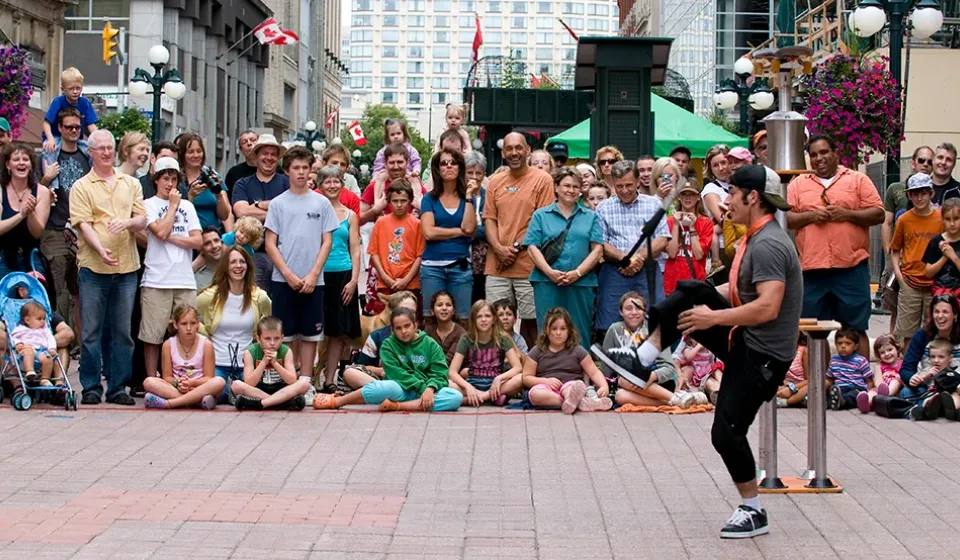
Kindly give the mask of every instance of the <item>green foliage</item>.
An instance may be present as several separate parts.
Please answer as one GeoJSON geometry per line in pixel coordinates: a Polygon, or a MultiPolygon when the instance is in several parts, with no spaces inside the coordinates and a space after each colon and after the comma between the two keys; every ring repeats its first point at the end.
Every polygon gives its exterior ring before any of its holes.
{"type": "Polygon", "coordinates": [[[715,125],[723,128],[727,131],[740,137],[746,137],[740,129],[738,122],[729,119],[726,112],[715,107],[708,118],[708,121],[715,125]]]}
{"type": "Polygon", "coordinates": [[[123,113],[115,112],[110,112],[100,116],[100,120],[97,124],[99,128],[107,129],[113,134],[117,142],[128,132],[134,131],[145,133],[149,139],[152,133],[152,128],[150,120],[133,108],[128,108],[123,113]]]}
{"type": "MultiPolygon", "coordinates": [[[[390,105],[379,104],[375,105],[368,105],[360,120],[360,124],[367,142],[364,146],[358,147],[354,142],[349,130],[344,129],[339,137],[351,153],[355,150],[359,149],[362,157],[352,163],[358,167],[362,163],[367,163],[371,168],[377,153],[384,145],[385,132],[384,127],[384,122],[386,118],[401,119],[410,122],[397,107],[390,105]]],[[[433,151],[433,147],[428,141],[424,139],[416,129],[408,124],[407,128],[411,138],[411,143],[420,155],[425,169],[433,151]]]]}
{"type": "Polygon", "coordinates": [[[531,82],[526,70],[526,64],[520,61],[509,59],[504,59],[502,70],[501,87],[513,89],[523,89],[528,87],[531,82]]]}

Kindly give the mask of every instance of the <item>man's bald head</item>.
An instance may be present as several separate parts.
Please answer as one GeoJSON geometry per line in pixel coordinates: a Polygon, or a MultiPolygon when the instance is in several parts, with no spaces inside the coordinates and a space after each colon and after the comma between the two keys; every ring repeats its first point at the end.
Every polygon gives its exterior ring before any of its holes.
{"type": "Polygon", "coordinates": [[[523,134],[516,132],[511,132],[505,136],[503,140],[502,155],[505,162],[513,172],[525,171],[527,167],[530,148],[523,134]]]}

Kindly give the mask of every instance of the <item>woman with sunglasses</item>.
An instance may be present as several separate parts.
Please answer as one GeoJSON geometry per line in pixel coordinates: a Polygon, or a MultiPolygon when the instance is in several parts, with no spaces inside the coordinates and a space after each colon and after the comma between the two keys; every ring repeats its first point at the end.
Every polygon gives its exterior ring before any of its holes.
{"type": "Polygon", "coordinates": [[[611,173],[614,164],[624,159],[623,154],[614,146],[604,146],[597,151],[595,161],[597,174],[597,178],[608,185],[614,185],[611,173]]]}
{"type": "MultiPolygon", "coordinates": [[[[420,274],[423,301],[430,302],[435,293],[442,291],[450,293],[457,304],[456,315],[465,321],[469,314],[473,283],[473,274],[470,256],[470,245],[477,226],[477,215],[474,209],[475,197],[480,193],[480,184],[476,181],[467,182],[465,160],[460,151],[444,147],[431,158],[431,177],[435,178],[432,190],[423,197],[421,204],[421,223],[423,236],[426,242],[420,274]]],[[[425,316],[432,316],[432,309],[424,307],[425,316]]]]}

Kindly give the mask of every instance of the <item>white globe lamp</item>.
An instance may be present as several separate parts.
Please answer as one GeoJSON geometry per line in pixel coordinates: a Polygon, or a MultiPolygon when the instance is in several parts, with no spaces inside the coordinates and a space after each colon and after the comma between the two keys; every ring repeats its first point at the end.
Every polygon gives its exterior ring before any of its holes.
{"type": "Polygon", "coordinates": [[[927,7],[914,10],[909,17],[913,27],[913,34],[918,37],[925,39],[937,32],[943,24],[943,13],[938,9],[931,7],[927,7]]]}
{"type": "Polygon", "coordinates": [[[146,97],[152,88],[150,84],[146,82],[142,81],[131,81],[128,85],[128,90],[131,95],[135,97],[140,98],[146,97]]]}
{"type": "Polygon", "coordinates": [[[483,146],[483,142],[479,139],[475,139],[472,143],[474,149],[478,150],[482,148],[483,146]]]}
{"type": "Polygon", "coordinates": [[[868,37],[874,35],[882,29],[886,22],[886,15],[882,8],[875,6],[860,6],[852,13],[850,23],[851,27],[856,35],[860,37],[868,37]]]}
{"type": "Polygon", "coordinates": [[[342,144],[342,139],[338,137],[334,137],[331,141],[332,144],[334,145],[338,145],[342,144]]]}
{"type": "Polygon", "coordinates": [[[775,97],[773,93],[768,91],[758,91],[750,95],[749,100],[750,106],[755,110],[766,110],[771,108],[775,102],[775,97]]]}
{"type": "Polygon", "coordinates": [[[366,174],[369,170],[369,165],[365,163],[364,163],[360,165],[360,169],[361,173],[366,174]]]}
{"type": "Polygon", "coordinates": [[[186,92],[186,86],[182,82],[176,81],[171,81],[164,84],[163,91],[170,99],[177,100],[183,98],[186,92]]]}
{"type": "Polygon", "coordinates": [[[314,121],[310,120],[311,121],[307,121],[304,125],[304,129],[308,132],[312,132],[316,131],[317,127],[316,123],[314,121]]]}
{"type": "Polygon", "coordinates": [[[352,157],[356,158],[360,158],[362,154],[360,150],[358,149],[357,149],[353,151],[352,156],[352,157]]]}
{"type": "Polygon", "coordinates": [[[738,100],[737,92],[727,90],[725,91],[721,91],[714,94],[714,103],[717,108],[723,110],[729,110],[735,107],[738,100]]]}
{"type": "Polygon", "coordinates": [[[168,64],[170,55],[168,49],[161,45],[155,45],[148,50],[148,60],[151,65],[156,66],[162,66],[168,64]]]}
{"type": "Polygon", "coordinates": [[[753,62],[749,59],[745,57],[741,57],[735,62],[733,67],[734,73],[738,75],[743,76],[751,75],[754,69],[753,62]]]}
{"type": "Polygon", "coordinates": [[[502,149],[504,144],[504,140],[503,139],[499,139],[496,144],[498,148],[498,149],[502,149]]]}
{"type": "Polygon", "coordinates": [[[323,150],[322,144],[319,140],[315,140],[311,142],[311,147],[314,152],[318,152],[322,150],[323,150]]]}

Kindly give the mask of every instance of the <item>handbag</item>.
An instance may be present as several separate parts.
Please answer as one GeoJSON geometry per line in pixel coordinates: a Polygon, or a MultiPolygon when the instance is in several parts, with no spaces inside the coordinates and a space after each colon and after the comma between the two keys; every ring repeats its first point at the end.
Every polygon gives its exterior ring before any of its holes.
{"type": "Polygon", "coordinates": [[[958,387],[960,387],[960,375],[955,368],[947,368],[934,375],[934,387],[936,391],[952,393],[957,391],[958,387]]]}
{"type": "Polygon", "coordinates": [[[569,218],[563,231],[558,235],[544,242],[540,248],[542,254],[547,264],[552,265],[558,260],[561,254],[565,240],[568,234],[573,221],[578,213],[574,211],[574,214],[569,218]]]}

